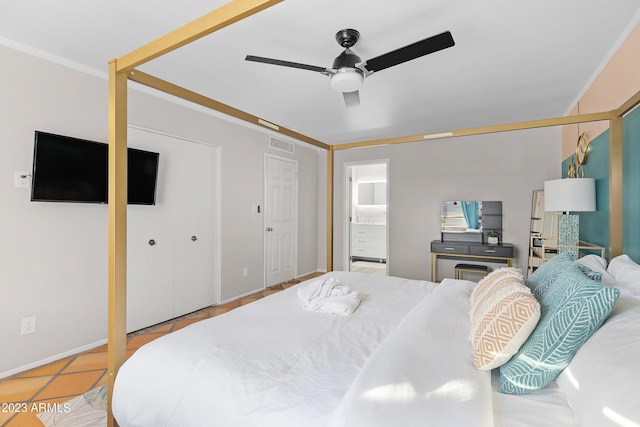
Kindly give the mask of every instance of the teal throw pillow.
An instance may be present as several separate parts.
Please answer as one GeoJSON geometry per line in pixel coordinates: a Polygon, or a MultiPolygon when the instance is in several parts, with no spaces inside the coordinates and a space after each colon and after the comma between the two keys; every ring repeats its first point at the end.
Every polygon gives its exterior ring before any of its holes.
{"type": "Polygon", "coordinates": [[[595,281],[600,282],[602,281],[602,273],[594,271],[588,267],[581,264],[577,263],[580,270],[584,275],[591,279],[595,281]]]}
{"type": "Polygon", "coordinates": [[[578,263],[576,263],[569,252],[566,252],[555,256],[541,265],[527,278],[525,282],[532,292],[535,297],[538,298],[549,288],[560,274],[568,270],[573,269],[578,270],[578,263]]]}
{"type": "Polygon", "coordinates": [[[513,357],[500,368],[499,388],[501,393],[516,394],[524,394],[544,387],[551,383],[568,364],[582,345],[603,323],[611,311],[619,295],[619,290],[599,283],[588,278],[575,266],[565,265],[566,269],[549,283],[542,282],[546,288],[540,297],[541,315],[539,322],[527,340],[513,357]]]}

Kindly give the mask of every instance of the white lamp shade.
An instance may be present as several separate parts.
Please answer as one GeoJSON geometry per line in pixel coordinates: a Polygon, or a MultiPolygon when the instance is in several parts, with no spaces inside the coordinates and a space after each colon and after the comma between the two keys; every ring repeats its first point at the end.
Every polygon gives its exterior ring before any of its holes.
{"type": "Polygon", "coordinates": [[[568,178],[548,181],[544,182],[544,211],[575,212],[596,211],[595,182],[594,178],[568,178]]]}
{"type": "Polygon", "coordinates": [[[364,77],[361,71],[351,68],[343,68],[331,76],[331,87],[338,92],[353,92],[362,89],[364,77]]]}

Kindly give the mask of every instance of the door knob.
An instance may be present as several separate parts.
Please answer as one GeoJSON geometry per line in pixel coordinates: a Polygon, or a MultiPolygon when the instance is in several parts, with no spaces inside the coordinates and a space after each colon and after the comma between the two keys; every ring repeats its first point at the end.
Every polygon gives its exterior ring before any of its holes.
{"type": "Polygon", "coordinates": [[[156,241],[153,239],[150,239],[148,243],[151,247],[152,246],[156,244],[156,241]]]}
{"type": "Polygon", "coordinates": [[[195,242],[197,239],[197,238],[194,234],[191,238],[191,240],[195,242]]]}

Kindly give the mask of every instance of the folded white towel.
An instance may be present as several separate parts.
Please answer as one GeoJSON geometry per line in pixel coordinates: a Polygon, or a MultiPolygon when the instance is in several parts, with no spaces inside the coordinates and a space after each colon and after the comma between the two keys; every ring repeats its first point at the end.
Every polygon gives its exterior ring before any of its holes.
{"type": "Polygon", "coordinates": [[[342,284],[339,279],[331,278],[320,278],[298,288],[297,293],[299,298],[303,303],[303,307],[308,310],[331,314],[349,315],[356,309],[359,304],[361,299],[356,291],[351,291],[349,286],[342,284]]]}
{"type": "Polygon", "coordinates": [[[299,299],[305,303],[309,303],[315,300],[329,296],[335,287],[341,284],[340,279],[332,278],[321,278],[313,281],[308,284],[298,288],[297,292],[299,299]]]}
{"type": "Polygon", "coordinates": [[[332,294],[329,295],[338,297],[345,296],[349,295],[350,291],[349,287],[345,285],[337,285],[332,288],[331,293],[332,294]]]}
{"type": "Polygon", "coordinates": [[[304,304],[304,309],[330,314],[349,315],[357,308],[361,300],[361,298],[357,291],[350,291],[346,296],[330,296],[311,304],[304,304]]]}

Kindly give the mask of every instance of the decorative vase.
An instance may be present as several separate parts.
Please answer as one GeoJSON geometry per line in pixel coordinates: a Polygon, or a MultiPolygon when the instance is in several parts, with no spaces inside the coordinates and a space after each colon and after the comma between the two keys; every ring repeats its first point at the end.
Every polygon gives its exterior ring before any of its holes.
{"type": "Polygon", "coordinates": [[[498,244],[498,237],[492,237],[490,236],[486,239],[488,239],[488,244],[498,244]]]}

